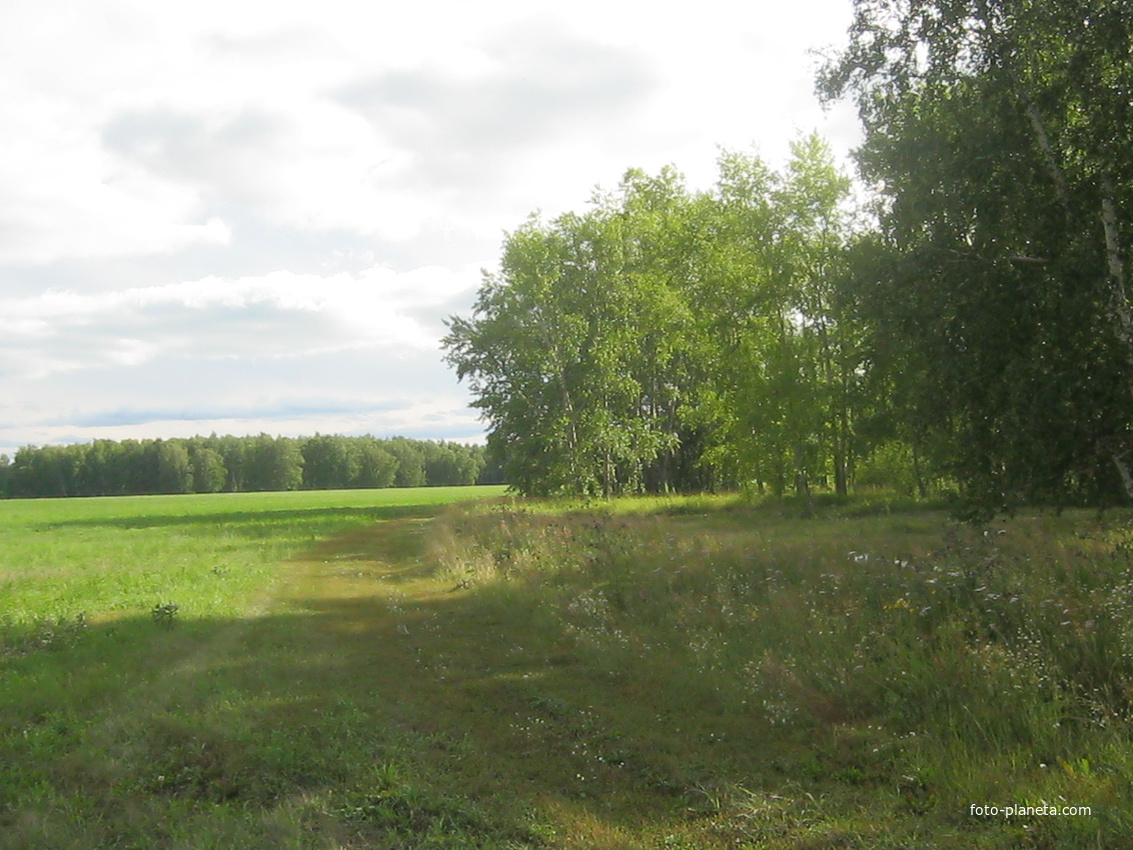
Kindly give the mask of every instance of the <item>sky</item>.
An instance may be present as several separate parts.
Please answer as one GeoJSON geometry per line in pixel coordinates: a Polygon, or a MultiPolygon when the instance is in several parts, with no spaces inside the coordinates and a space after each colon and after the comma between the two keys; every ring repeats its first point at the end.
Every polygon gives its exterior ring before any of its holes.
{"type": "Polygon", "coordinates": [[[613,187],[628,168],[677,167],[695,189],[711,186],[720,149],[756,151],[775,167],[785,162],[791,140],[817,130],[843,158],[860,138],[849,106],[823,110],[812,92],[821,53],[844,43],[851,0],[701,2],[669,7],[622,0],[349,2],[136,2],[47,2],[0,4],[0,454],[28,445],[218,434],[312,435],[316,432],[481,441],[486,428],[439,348],[446,316],[469,313],[484,270],[495,270],[505,235],[537,210],[546,218],[585,207],[596,186],[613,187]]]}

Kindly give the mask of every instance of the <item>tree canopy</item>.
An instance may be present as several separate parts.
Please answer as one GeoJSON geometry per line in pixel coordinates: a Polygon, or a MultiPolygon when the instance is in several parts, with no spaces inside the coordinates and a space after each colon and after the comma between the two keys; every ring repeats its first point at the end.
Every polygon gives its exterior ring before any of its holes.
{"type": "Polygon", "coordinates": [[[530,219],[505,239],[500,268],[486,276],[471,317],[452,317],[445,343],[448,360],[469,385],[490,429],[489,447],[523,492],[596,494],[740,486],[806,493],[816,483],[841,493],[858,484],[894,484],[922,494],[943,487],[984,510],[1024,502],[1099,502],[1133,498],[1133,321],[1125,282],[1133,189],[1133,5],[1116,0],[856,0],[848,42],[822,69],[817,85],[824,99],[851,98],[858,107],[865,138],[856,156],[866,208],[851,206],[851,186],[818,138],[799,139],[785,168],[775,171],[755,156],[725,151],[712,189],[693,192],[671,167],[651,176],[632,169],[613,192],[599,192],[585,212],[530,219]]]}
{"type": "Polygon", "coordinates": [[[858,156],[862,174],[879,197],[879,228],[871,263],[860,269],[861,323],[868,328],[877,357],[874,365],[897,394],[906,434],[915,434],[974,499],[996,501],[1106,497],[1125,477],[1125,489],[1133,493],[1126,465],[1133,372],[1133,334],[1125,288],[1125,245],[1133,186],[1133,163],[1128,154],[1133,122],[1132,10],[1127,3],[1080,0],[1057,4],[1018,0],[906,0],[890,4],[856,0],[849,45],[821,74],[820,89],[827,98],[852,97],[858,106],[866,138],[858,156]]]}
{"type": "Polygon", "coordinates": [[[498,470],[486,467],[484,447],[455,443],[317,434],[309,438],[274,437],[264,434],[249,437],[217,436],[162,440],[97,440],[92,443],[64,446],[22,447],[11,460],[0,454],[0,497],[44,497],[269,490],[376,488],[399,486],[458,485],[499,482],[498,470]]]}
{"type": "Polygon", "coordinates": [[[597,193],[585,213],[567,213],[547,223],[535,216],[506,237],[499,272],[486,274],[472,317],[452,317],[445,343],[448,360],[469,383],[490,427],[489,448],[503,459],[509,481],[527,493],[607,494],[741,485],[808,488],[810,480],[830,478],[843,490],[855,452],[852,419],[857,376],[853,338],[833,289],[851,230],[846,204],[851,183],[835,169],[828,147],[815,136],[798,141],[787,169],[775,174],[756,156],[731,152],[720,156],[718,181],[711,191],[693,192],[671,167],[653,176],[631,169],[613,192],[597,193]]]}

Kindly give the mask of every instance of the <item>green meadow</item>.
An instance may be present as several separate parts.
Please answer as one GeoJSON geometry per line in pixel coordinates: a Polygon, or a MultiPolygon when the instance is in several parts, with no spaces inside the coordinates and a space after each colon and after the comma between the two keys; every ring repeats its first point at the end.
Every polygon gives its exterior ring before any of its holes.
{"type": "Polygon", "coordinates": [[[275,493],[0,502],[0,848],[906,848],[1133,847],[1133,514],[1122,512],[1026,513],[980,526],[953,522],[943,511],[850,499],[803,506],[720,497],[624,500],[589,504],[517,502],[489,487],[275,493]],[[1007,807],[1089,807],[1087,814],[1001,813],[1007,807]]]}

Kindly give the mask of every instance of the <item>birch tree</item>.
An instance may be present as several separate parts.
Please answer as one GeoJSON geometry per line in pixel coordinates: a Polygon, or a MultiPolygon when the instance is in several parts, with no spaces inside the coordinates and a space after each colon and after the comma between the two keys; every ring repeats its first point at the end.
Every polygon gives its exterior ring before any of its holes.
{"type": "Polygon", "coordinates": [[[937,460],[957,476],[972,495],[987,499],[1092,497],[1117,484],[1133,496],[1133,479],[1125,465],[1133,388],[1133,331],[1126,291],[1125,244],[1133,178],[1127,151],[1133,136],[1130,6],[1107,0],[1075,0],[1056,4],[1021,0],[856,0],[849,47],[827,65],[819,84],[826,97],[854,97],[865,129],[865,142],[858,154],[862,175],[881,193],[883,237],[903,261],[869,283],[872,327],[905,325],[905,344],[921,354],[904,360],[925,369],[922,384],[935,387],[947,402],[933,428],[950,436],[937,460]]]}

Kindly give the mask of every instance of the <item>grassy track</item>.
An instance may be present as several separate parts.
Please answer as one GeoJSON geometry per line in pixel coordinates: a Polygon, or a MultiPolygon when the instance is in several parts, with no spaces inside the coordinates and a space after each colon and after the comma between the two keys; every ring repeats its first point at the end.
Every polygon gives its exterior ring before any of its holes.
{"type": "MultiPolygon", "coordinates": [[[[193,826],[200,819],[219,822],[217,846],[229,846],[228,825],[244,823],[246,807],[239,791],[218,790],[227,780],[200,766],[184,748],[210,750],[206,739],[215,721],[225,725],[224,748],[251,760],[238,769],[258,786],[283,784],[291,774],[275,761],[299,757],[282,746],[287,727],[273,729],[274,743],[257,739],[258,679],[272,670],[261,663],[273,657],[270,637],[280,620],[272,614],[279,591],[300,566],[291,559],[330,536],[383,521],[429,517],[452,501],[498,495],[503,488],[429,488],[425,489],[9,501],[0,502],[0,847],[152,846],[166,837],[178,847],[210,846],[207,832],[193,826]],[[201,791],[219,810],[202,815],[194,795],[201,791]],[[154,607],[177,605],[170,618],[155,622],[154,607]]],[[[245,846],[270,845],[249,838],[245,846]]]]}
{"type": "Polygon", "coordinates": [[[983,529],[958,526],[933,511],[855,516],[833,507],[816,520],[712,499],[615,503],[599,513],[557,507],[443,509],[441,504],[474,491],[423,490],[7,503],[0,550],[0,618],[5,621],[0,677],[0,847],[322,848],[897,848],[1126,847],[1133,841],[1133,756],[1129,755],[1131,684],[1129,516],[1029,515],[983,529]],[[1092,806],[1090,817],[973,818],[968,805],[1041,802],[1092,806]],[[177,603],[171,625],[153,620],[153,605],[177,603]]]}

